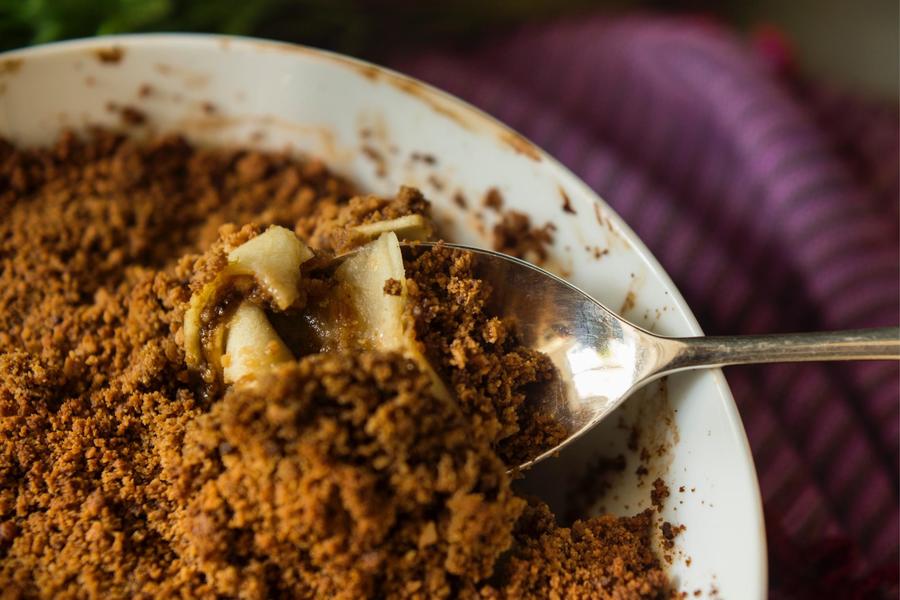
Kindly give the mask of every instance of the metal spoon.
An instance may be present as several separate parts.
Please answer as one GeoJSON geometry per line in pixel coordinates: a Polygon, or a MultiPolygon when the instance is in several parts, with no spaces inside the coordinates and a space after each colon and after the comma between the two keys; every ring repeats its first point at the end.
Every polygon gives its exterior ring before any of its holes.
{"type": "MultiPolygon", "coordinates": [[[[649,382],[678,371],[736,364],[871,359],[900,359],[900,328],[894,327],[848,331],[787,334],[677,338],[658,336],[630,323],[568,282],[530,263],[496,252],[453,244],[442,245],[472,254],[477,275],[492,285],[491,308],[496,315],[513,319],[521,343],[548,355],[558,370],[558,382],[541,399],[548,412],[567,429],[568,437],[553,449],[537,449],[537,454],[519,467],[526,468],[557,452],[599,423],[637,389],[649,382]]],[[[420,248],[434,243],[403,244],[404,255],[409,258],[420,248]]]]}

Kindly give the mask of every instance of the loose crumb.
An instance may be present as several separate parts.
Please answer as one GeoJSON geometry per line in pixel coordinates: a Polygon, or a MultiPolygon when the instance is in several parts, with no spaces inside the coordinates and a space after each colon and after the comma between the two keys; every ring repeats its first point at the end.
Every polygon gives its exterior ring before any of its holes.
{"type": "Polygon", "coordinates": [[[501,221],[494,226],[493,233],[493,249],[500,252],[538,264],[545,262],[548,256],[547,247],[553,244],[554,238],[552,224],[547,224],[539,228],[533,227],[529,216],[517,211],[511,210],[503,213],[501,221]]]}
{"type": "Polygon", "coordinates": [[[686,528],[682,525],[672,525],[669,521],[664,521],[661,526],[661,532],[663,536],[663,544],[666,549],[670,549],[674,547],[674,539],[686,528]]]}
{"type": "Polygon", "coordinates": [[[142,110],[130,105],[119,105],[113,102],[108,102],[106,106],[107,110],[118,114],[124,126],[136,126],[143,125],[147,120],[146,114],[142,110]]]}
{"type": "Polygon", "coordinates": [[[497,188],[491,187],[485,194],[482,202],[483,206],[496,212],[500,212],[503,208],[504,202],[503,196],[497,188]]]}
{"type": "Polygon", "coordinates": [[[661,510],[666,498],[670,496],[669,488],[661,478],[657,478],[652,482],[651,499],[652,504],[659,510],[661,510]]]}
{"type": "Polygon", "coordinates": [[[123,48],[116,46],[100,49],[96,51],[96,58],[103,64],[111,65],[118,64],[124,56],[124,52],[123,48]]]}
{"type": "Polygon", "coordinates": [[[436,175],[432,174],[428,176],[428,182],[435,190],[440,191],[444,189],[446,185],[442,179],[436,175]]]}
{"type": "Polygon", "coordinates": [[[147,120],[146,114],[141,110],[131,106],[123,106],[120,112],[122,120],[126,125],[139,125],[144,124],[147,120]]]}
{"type": "Polygon", "coordinates": [[[384,288],[384,293],[388,295],[395,296],[400,296],[402,293],[402,284],[398,279],[390,278],[385,281],[384,288]]]}
{"type": "Polygon", "coordinates": [[[387,162],[383,155],[380,151],[369,145],[363,145],[361,149],[362,153],[374,163],[375,167],[375,173],[377,177],[382,178],[387,175],[387,162]]]}
{"type": "Polygon", "coordinates": [[[567,213],[575,215],[577,213],[573,207],[570,199],[568,195],[562,187],[558,188],[563,201],[562,210],[567,213]]]}
{"type": "Polygon", "coordinates": [[[435,165],[437,162],[437,158],[433,155],[429,153],[419,152],[411,152],[410,159],[414,162],[420,162],[424,163],[428,165],[435,165]]]}

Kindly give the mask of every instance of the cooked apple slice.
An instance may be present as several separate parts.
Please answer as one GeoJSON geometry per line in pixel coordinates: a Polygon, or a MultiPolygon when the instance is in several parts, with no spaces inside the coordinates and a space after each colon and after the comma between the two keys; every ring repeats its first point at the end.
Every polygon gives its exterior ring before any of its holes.
{"type": "Polygon", "coordinates": [[[400,245],[396,234],[391,231],[381,235],[345,260],[335,272],[335,277],[339,283],[336,292],[341,295],[340,299],[350,303],[355,319],[356,334],[363,346],[367,348],[398,352],[415,361],[432,380],[434,393],[449,399],[449,393],[422,353],[411,327],[405,326],[403,316],[404,308],[407,300],[405,273],[400,245]],[[389,280],[400,281],[400,295],[386,293],[385,286],[389,280]]]}
{"type": "MultiPolygon", "coordinates": [[[[271,295],[276,307],[283,310],[295,302],[299,294],[299,286],[301,277],[300,266],[314,254],[291,230],[278,226],[271,226],[264,232],[233,249],[228,255],[228,264],[219,275],[191,297],[184,319],[184,344],[187,364],[195,368],[201,366],[205,353],[207,360],[224,352],[222,347],[204,348],[201,337],[203,325],[201,317],[205,307],[214,297],[219,289],[235,276],[249,275],[271,295]]],[[[209,338],[214,342],[222,340],[220,335],[209,338]]]]}
{"type": "Polygon", "coordinates": [[[299,296],[300,268],[301,264],[313,256],[312,251],[291,231],[281,226],[272,226],[262,233],[234,249],[228,255],[229,267],[235,274],[249,274],[254,276],[259,284],[271,294],[277,308],[283,310],[288,308],[299,296]]]}
{"type": "Polygon", "coordinates": [[[250,381],[263,375],[276,365],[293,359],[292,354],[271,325],[264,311],[257,306],[247,301],[243,301],[227,323],[225,338],[225,353],[222,358],[224,383],[234,383],[242,380],[250,381]]]}
{"type": "Polygon", "coordinates": [[[404,303],[404,293],[398,296],[386,294],[384,290],[385,282],[392,279],[401,282],[401,289],[405,289],[405,274],[399,242],[395,233],[388,232],[364,246],[340,265],[334,275],[339,284],[338,290],[352,306],[356,319],[357,337],[364,347],[392,351],[403,351],[405,340],[402,323],[402,315],[404,303]]]}
{"type": "Polygon", "coordinates": [[[190,298],[189,308],[185,311],[183,330],[185,355],[187,364],[192,367],[196,367],[200,364],[202,356],[200,337],[201,326],[200,319],[200,313],[201,309],[198,294],[196,294],[190,298]]]}
{"type": "Polygon", "coordinates": [[[375,238],[384,233],[393,232],[400,238],[405,240],[422,241],[429,239],[433,233],[432,226],[426,218],[419,214],[411,214],[402,217],[355,226],[353,230],[371,239],[375,238]]]}
{"type": "Polygon", "coordinates": [[[220,274],[213,281],[208,283],[198,292],[191,296],[188,308],[185,312],[183,330],[186,359],[188,365],[196,368],[202,363],[203,353],[201,338],[202,325],[201,316],[203,309],[210,300],[222,282],[224,274],[220,274]]]}

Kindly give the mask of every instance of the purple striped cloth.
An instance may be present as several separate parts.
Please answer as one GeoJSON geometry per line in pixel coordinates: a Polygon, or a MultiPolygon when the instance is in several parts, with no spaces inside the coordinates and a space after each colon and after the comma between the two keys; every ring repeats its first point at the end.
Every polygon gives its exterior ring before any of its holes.
{"type": "MultiPolygon", "coordinates": [[[[749,44],[709,20],[644,16],[612,19],[599,17],[529,28],[467,52],[431,52],[394,61],[395,66],[466,99],[511,125],[561,160],[613,206],[650,247],[679,286],[707,333],[748,333],[853,328],[896,324],[900,313],[900,231],[898,227],[898,125],[897,106],[879,106],[824,89],[793,76],[770,43],[749,44]]],[[[765,505],[772,598],[897,596],[900,507],[898,464],[900,425],[899,372],[896,363],[877,362],[732,368],[726,373],[740,408],[756,460],[765,505]]]]}

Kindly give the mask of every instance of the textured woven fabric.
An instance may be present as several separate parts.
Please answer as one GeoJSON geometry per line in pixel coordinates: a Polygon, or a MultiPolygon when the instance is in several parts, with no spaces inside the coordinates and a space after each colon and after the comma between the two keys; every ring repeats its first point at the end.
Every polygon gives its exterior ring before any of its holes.
{"type": "MultiPolygon", "coordinates": [[[[531,28],[466,52],[438,52],[395,60],[396,67],[474,103],[514,127],[567,165],[616,209],[653,251],[680,288],[707,333],[752,333],[853,328],[896,324],[900,313],[898,202],[898,120],[897,108],[875,106],[812,86],[791,75],[771,43],[750,44],[708,21],[645,17],[613,19],[598,17],[531,28]]],[[[742,367],[726,371],[746,427],[758,469],[768,530],[772,597],[866,597],[871,593],[896,594],[899,521],[898,442],[900,407],[897,364],[878,362],[742,367]]]]}

